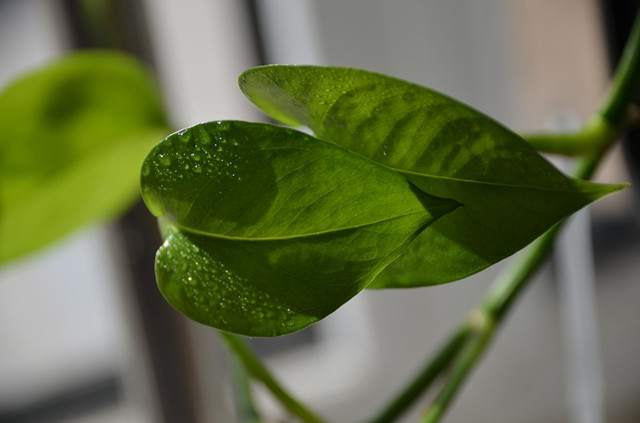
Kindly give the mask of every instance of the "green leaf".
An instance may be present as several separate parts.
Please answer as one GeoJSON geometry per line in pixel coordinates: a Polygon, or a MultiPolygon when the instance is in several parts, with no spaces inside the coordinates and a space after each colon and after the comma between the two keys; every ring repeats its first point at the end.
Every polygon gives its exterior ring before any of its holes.
{"type": "Polygon", "coordinates": [[[517,135],[489,118],[465,105],[424,87],[383,75],[357,69],[275,65],[250,69],[241,75],[239,83],[246,96],[269,115],[289,125],[305,125],[312,129],[317,137],[338,144],[399,172],[424,191],[436,196],[454,199],[464,205],[424,231],[404,254],[383,272],[370,287],[408,287],[437,284],[460,279],[481,270],[519,250],[559,221],[590,202],[621,187],[599,185],[567,178],[536,153],[534,149],[517,135]]]}
{"type": "Polygon", "coordinates": [[[107,219],[120,213],[138,197],[139,168],[148,150],[168,132],[160,97],[149,72],[134,59],[121,53],[102,51],[87,51],[71,55],[23,76],[7,86],[0,95],[0,253],[0,262],[23,256],[56,240],[80,226],[93,221],[107,219]]]}
{"type": "Polygon", "coordinates": [[[456,202],[433,197],[422,192],[397,173],[342,148],[293,130],[272,125],[231,121],[200,124],[169,136],[152,150],[144,163],[141,180],[143,197],[150,210],[160,218],[165,240],[157,255],[156,272],[160,291],[174,307],[194,320],[223,330],[251,336],[273,336],[293,332],[319,320],[335,310],[368,285],[378,272],[398,256],[414,237],[439,216],[457,207],[456,202]]]}

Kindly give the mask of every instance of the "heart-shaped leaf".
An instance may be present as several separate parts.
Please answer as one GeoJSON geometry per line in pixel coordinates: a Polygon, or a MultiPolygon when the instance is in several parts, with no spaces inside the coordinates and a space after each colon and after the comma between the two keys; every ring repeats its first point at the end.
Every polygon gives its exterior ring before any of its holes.
{"type": "Polygon", "coordinates": [[[174,307],[194,320],[221,329],[250,336],[273,336],[296,331],[328,315],[368,285],[378,272],[396,258],[415,236],[438,217],[456,208],[458,203],[425,194],[395,172],[333,144],[318,140],[300,132],[272,125],[241,122],[212,122],[194,126],[169,136],[152,150],[144,163],[141,180],[143,197],[150,210],[161,219],[165,240],[157,255],[156,272],[160,290],[174,307]]]}
{"type": "Polygon", "coordinates": [[[106,219],[119,214],[139,196],[139,167],[150,148],[168,132],[161,101],[152,76],[140,63],[122,53],[103,51],[88,51],[71,55],[22,77],[11,84],[0,94],[0,262],[27,254],[65,235],[79,226],[92,221],[106,219]]]}
{"type": "Polygon", "coordinates": [[[437,284],[459,279],[479,271],[519,250],[559,221],[590,202],[621,187],[598,185],[568,178],[556,170],[519,136],[482,114],[465,105],[424,87],[390,77],[358,69],[304,66],[273,66],[251,68],[240,76],[240,87],[248,98],[271,116],[289,125],[307,125],[319,138],[336,143],[399,172],[421,189],[435,196],[454,199],[464,205],[424,231],[401,257],[381,273],[371,287],[408,287],[437,284]]]}

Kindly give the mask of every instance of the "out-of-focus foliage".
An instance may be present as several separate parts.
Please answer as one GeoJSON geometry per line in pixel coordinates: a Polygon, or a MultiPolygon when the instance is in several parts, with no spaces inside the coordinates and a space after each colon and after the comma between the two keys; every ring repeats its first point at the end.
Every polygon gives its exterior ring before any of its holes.
{"type": "Polygon", "coordinates": [[[155,143],[169,132],[160,96],[152,76],[139,62],[125,54],[111,51],[86,51],[73,54],[23,76],[8,85],[0,95],[0,262],[23,256],[60,238],[82,225],[93,221],[107,219],[123,212],[138,196],[139,168],[146,154],[155,143]]]}

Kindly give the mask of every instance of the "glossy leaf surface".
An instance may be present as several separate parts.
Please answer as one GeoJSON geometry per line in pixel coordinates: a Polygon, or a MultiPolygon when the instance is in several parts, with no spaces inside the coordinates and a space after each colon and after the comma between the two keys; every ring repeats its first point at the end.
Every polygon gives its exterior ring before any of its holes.
{"type": "Polygon", "coordinates": [[[459,206],[455,202],[430,196],[417,189],[399,174],[333,144],[315,139],[303,133],[272,125],[241,122],[210,122],[185,129],[168,137],[153,149],[143,164],[141,182],[144,200],[151,211],[160,218],[166,240],[157,253],[156,272],[160,290],[174,307],[194,320],[221,329],[250,336],[272,336],[296,331],[328,315],[369,284],[378,272],[398,256],[413,238],[436,218],[459,206]]]}
{"type": "Polygon", "coordinates": [[[139,168],[146,154],[156,141],[168,133],[160,99],[151,75],[137,62],[128,56],[116,52],[96,51],[74,54],[22,77],[5,88],[0,97],[0,262],[19,257],[46,245],[88,222],[109,218],[122,212],[138,195],[139,168]]]}
{"type": "Polygon", "coordinates": [[[377,278],[372,287],[408,287],[436,284],[456,280],[475,273],[516,252],[562,219],[590,202],[620,187],[598,185],[565,177],[535,152],[532,147],[517,135],[489,118],[467,106],[429,89],[391,77],[357,69],[275,65],[250,69],[240,76],[240,87],[248,98],[271,116],[289,125],[305,125],[312,129],[317,137],[343,146],[401,173],[422,190],[436,196],[454,199],[464,205],[441,219],[422,233],[404,254],[377,278]]]}

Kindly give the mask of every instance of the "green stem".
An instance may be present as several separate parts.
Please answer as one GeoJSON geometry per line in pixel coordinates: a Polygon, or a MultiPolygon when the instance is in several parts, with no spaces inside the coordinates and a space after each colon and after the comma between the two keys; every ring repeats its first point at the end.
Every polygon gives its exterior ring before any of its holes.
{"type": "Polygon", "coordinates": [[[244,423],[257,423],[261,421],[260,415],[254,404],[253,397],[251,390],[250,381],[247,373],[237,357],[233,357],[233,364],[232,373],[236,395],[236,403],[239,420],[244,423]]]}
{"type": "Polygon", "coordinates": [[[484,353],[495,333],[495,329],[502,323],[504,315],[535,272],[547,256],[553,244],[553,241],[558,230],[556,226],[542,236],[531,245],[513,262],[502,273],[492,287],[479,308],[473,311],[469,320],[479,322],[472,325],[475,329],[474,334],[467,342],[457,356],[451,367],[451,372],[440,392],[432,404],[426,411],[420,423],[435,423],[441,419],[469,374],[484,353]]]}
{"type": "Polygon", "coordinates": [[[278,399],[283,406],[304,423],[323,423],[323,420],[301,403],[288,394],[281,385],[270,373],[266,367],[261,362],[238,336],[228,333],[219,331],[220,335],[227,345],[247,370],[250,375],[264,384],[267,389],[278,399]]]}
{"type": "MultiPolygon", "coordinates": [[[[451,373],[432,405],[428,408],[421,423],[437,423],[442,417],[469,374],[483,355],[494,335],[495,331],[503,321],[508,310],[547,257],[553,246],[555,238],[563,221],[544,234],[533,243],[503,271],[492,286],[479,309],[475,310],[470,319],[472,323],[475,319],[482,324],[469,324],[476,329],[473,337],[468,340],[457,356],[451,367],[451,373]]],[[[581,160],[572,174],[576,177],[587,179],[591,176],[603,154],[581,160]]]]}
{"type": "Polygon", "coordinates": [[[544,152],[569,155],[592,154],[606,148],[606,144],[615,138],[629,126],[637,124],[637,119],[631,106],[640,88],[640,12],[636,18],[628,40],[612,81],[611,90],[599,110],[589,120],[582,130],[575,133],[561,134],[533,134],[525,136],[526,140],[538,150],[544,152]]]}
{"type": "MultiPolygon", "coordinates": [[[[483,354],[495,332],[495,327],[500,325],[504,316],[528,282],[546,259],[554,243],[555,238],[563,222],[548,231],[526,248],[518,258],[510,263],[500,274],[485,297],[480,308],[475,309],[468,321],[465,321],[439,352],[405,390],[382,411],[371,423],[390,423],[406,411],[431,385],[436,378],[451,363],[452,372],[433,405],[428,408],[422,423],[433,423],[441,418],[470,371],[483,354]],[[483,325],[477,324],[479,314],[486,320],[494,323],[483,325]]],[[[579,161],[572,174],[576,178],[589,179],[595,170],[596,166],[602,155],[594,155],[579,161]]]]}
{"type": "Polygon", "coordinates": [[[629,105],[634,101],[640,87],[640,12],[637,15],[620,61],[617,67],[613,80],[612,88],[603,106],[598,113],[613,127],[619,127],[623,126],[628,118],[628,113],[629,105]]]}
{"type": "Polygon", "coordinates": [[[467,324],[463,324],[458,330],[417,376],[394,400],[373,419],[369,423],[389,423],[394,421],[404,413],[422,394],[432,383],[439,374],[449,365],[466,341],[470,333],[470,328],[467,324]]]}
{"type": "MultiPolygon", "coordinates": [[[[518,259],[505,269],[488,293],[478,311],[488,323],[477,327],[472,336],[459,337],[461,332],[456,333],[436,357],[398,398],[372,422],[377,423],[391,422],[409,407],[431,384],[447,365],[451,363],[451,372],[440,392],[424,416],[422,423],[435,423],[442,417],[472,369],[483,355],[495,332],[495,328],[501,324],[504,316],[533,275],[544,261],[552,247],[559,228],[559,223],[529,246],[518,259]]],[[[624,53],[613,80],[613,87],[608,98],[599,111],[592,117],[581,131],[571,134],[528,135],[527,140],[539,150],[548,152],[572,155],[586,154],[573,173],[576,178],[589,179],[604,153],[626,127],[635,122],[631,122],[631,104],[640,86],[640,12],[637,17],[624,53]]],[[[472,323],[467,322],[460,327],[467,330],[472,323]]]]}
{"type": "MultiPolygon", "coordinates": [[[[492,287],[477,311],[487,323],[476,327],[474,334],[453,349],[447,351],[451,356],[438,356],[434,362],[452,362],[450,374],[438,395],[423,417],[422,423],[435,423],[441,419],[469,374],[482,356],[506,314],[518,296],[544,261],[552,248],[555,239],[562,222],[543,235],[524,251],[520,257],[507,267],[492,287]]],[[[563,135],[534,135],[526,138],[536,147],[544,151],[566,154],[586,154],[573,172],[573,176],[582,179],[589,179],[605,152],[620,134],[632,124],[632,103],[640,86],[640,12],[637,17],[624,53],[613,80],[613,87],[608,98],[600,109],[578,133],[563,135]]],[[[428,388],[432,378],[420,387],[420,393],[428,388]]],[[[411,398],[418,397],[414,393],[411,398]]]]}
{"type": "Polygon", "coordinates": [[[420,423],[430,423],[437,422],[444,414],[455,397],[460,387],[480,357],[482,356],[494,333],[495,322],[491,316],[486,313],[481,309],[473,309],[467,321],[472,330],[472,336],[468,338],[464,346],[457,355],[445,384],[438,395],[430,406],[425,411],[420,423]]]}
{"type": "Polygon", "coordinates": [[[388,423],[393,421],[408,409],[414,401],[428,389],[438,375],[453,361],[452,372],[438,397],[426,412],[423,423],[438,421],[457,392],[475,363],[482,355],[493,335],[495,326],[500,324],[504,315],[528,281],[546,258],[553,244],[559,225],[557,225],[535,241],[513,262],[502,272],[486,296],[480,308],[474,310],[468,320],[463,323],[455,334],[412,383],[375,419],[370,423],[388,423]],[[480,320],[486,320],[498,323],[487,325],[473,323],[480,320]],[[483,319],[478,318],[479,312],[483,319]]]}
{"type": "Polygon", "coordinates": [[[580,131],[571,133],[555,133],[527,134],[524,137],[535,149],[542,152],[572,156],[576,156],[590,153],[599,149],[604,140],[615,139],[621,130],[613,126],[601,116],[598,114],[594,114],[580,131]]]}
{"type": "Polygon", "coordinates": [[[482,309],[484,310],[496,320],[500,321],[518,295],[546,258],[553,245],[556,235],[561,225],[559,223],[536,240],[521,253],[523,254],[507,265],[507,266],[498,277],[487,294],[482,304],[482,309]]]}

